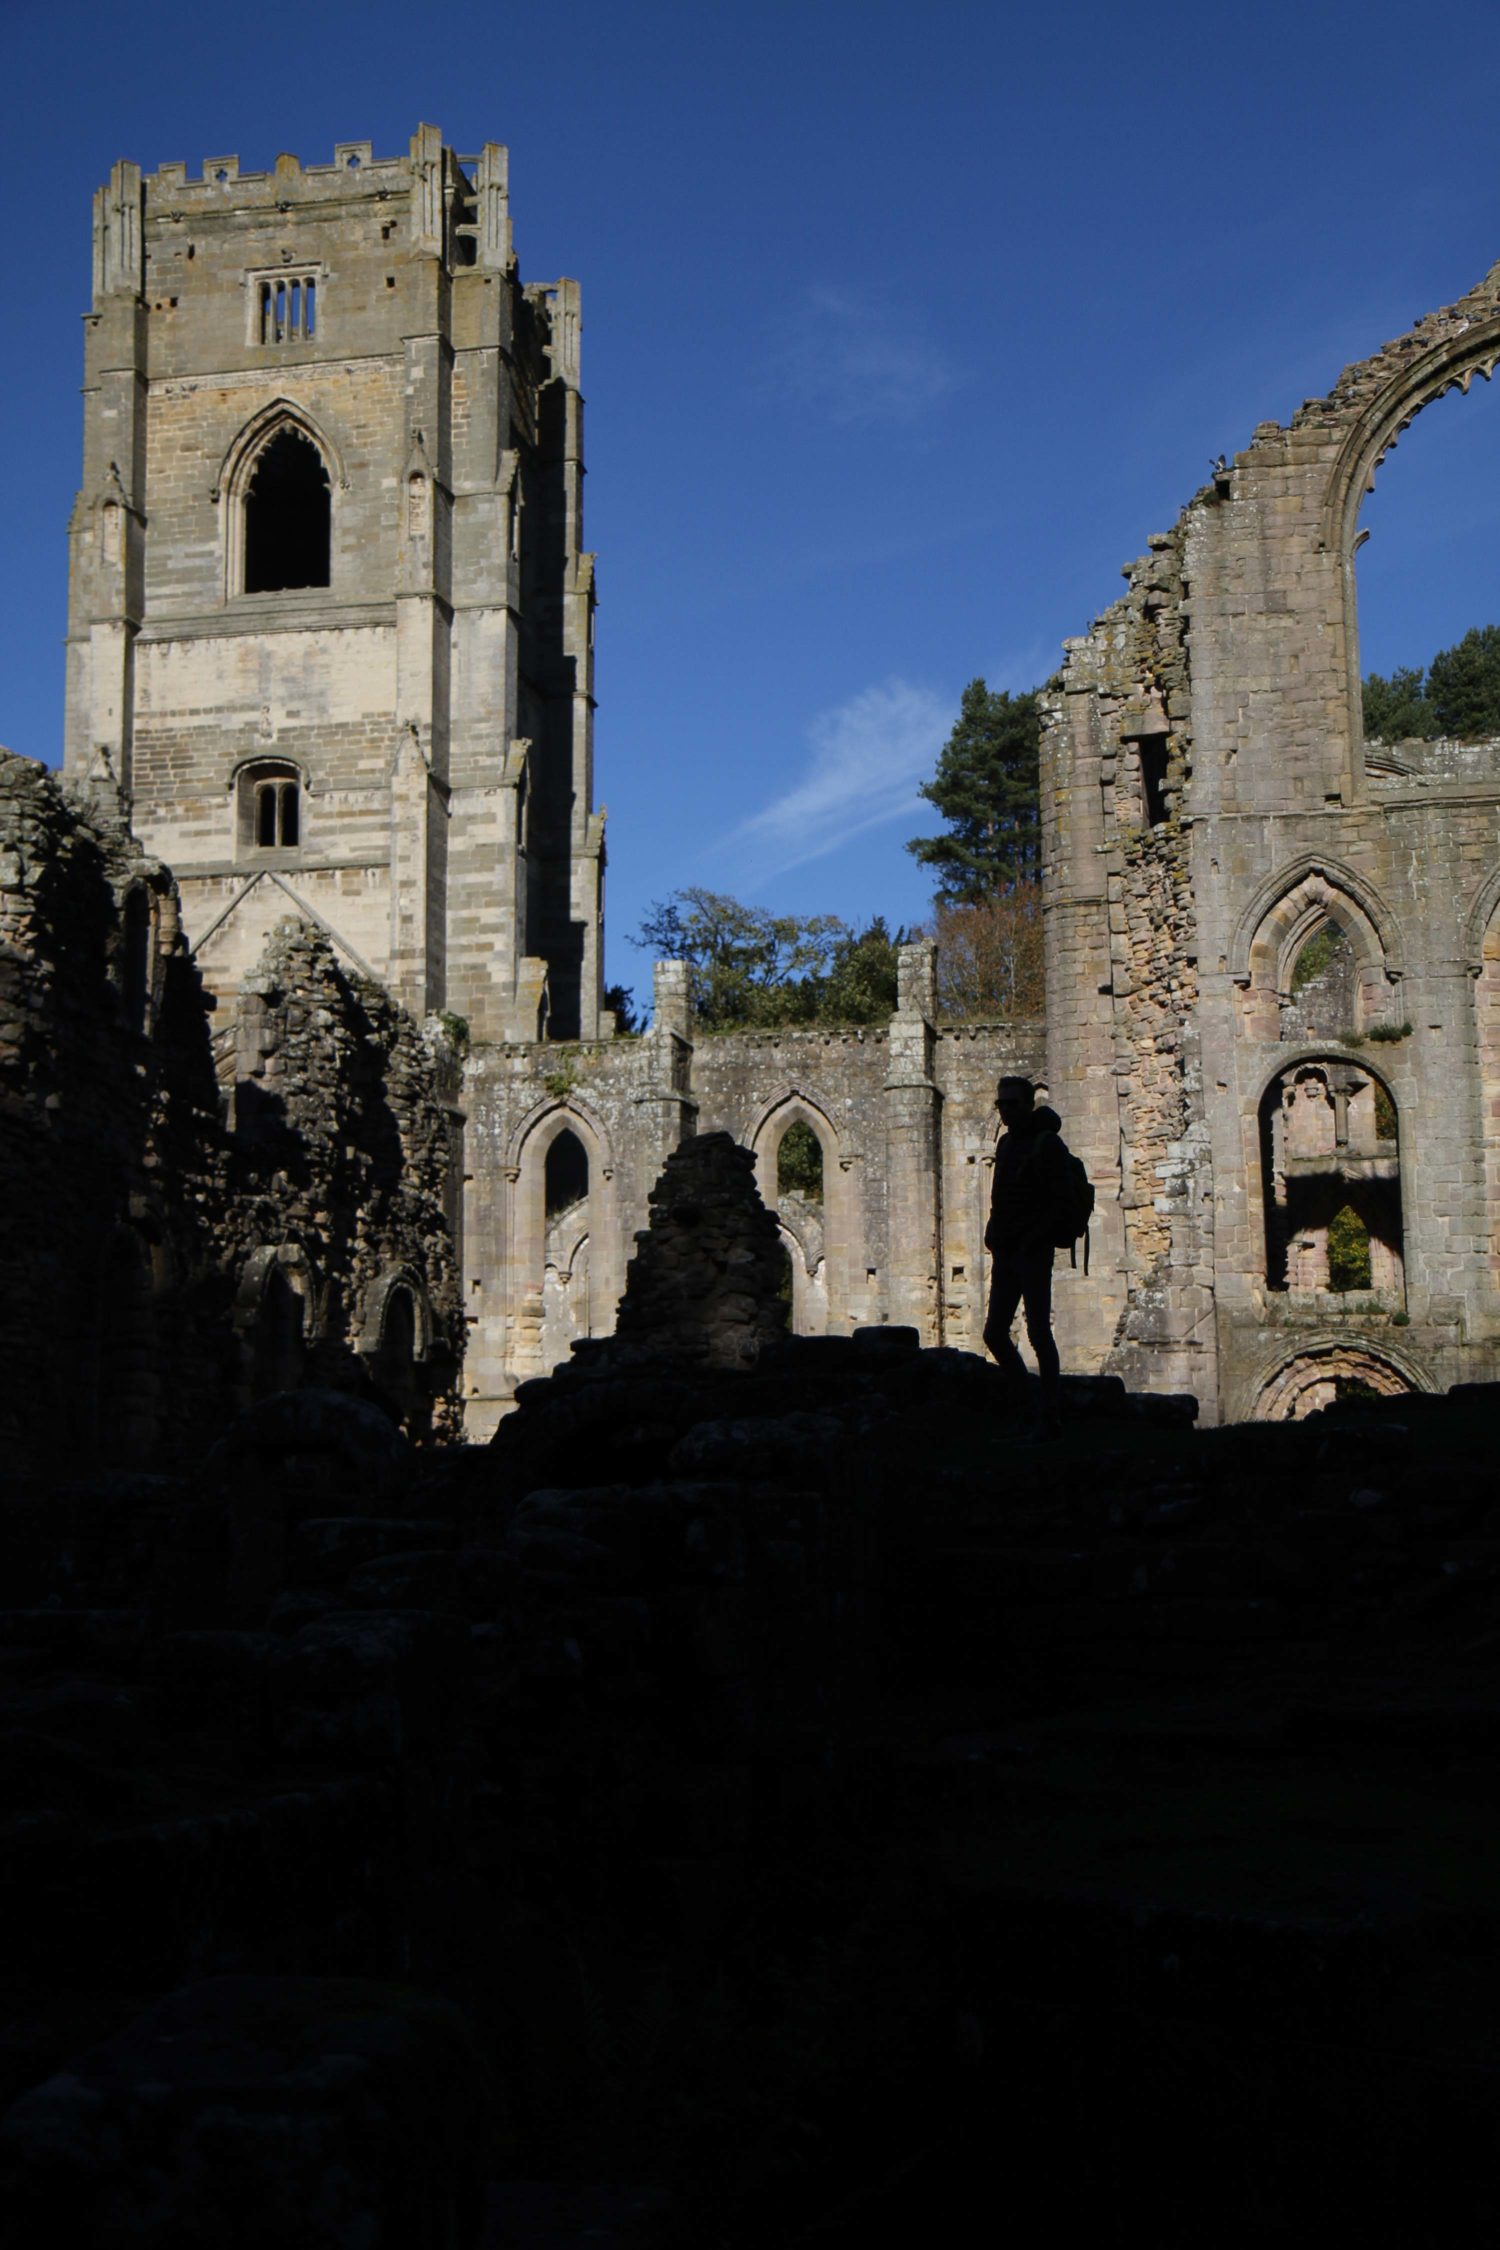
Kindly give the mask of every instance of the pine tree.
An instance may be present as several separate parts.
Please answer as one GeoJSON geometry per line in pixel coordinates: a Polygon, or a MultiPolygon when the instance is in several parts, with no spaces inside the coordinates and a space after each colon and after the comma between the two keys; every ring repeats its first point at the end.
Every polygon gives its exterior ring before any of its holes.
{"type": "Polygon", "coordinates": [[[937,901],[944,903],[977,904],[1035,873],[1040,852],[1039,789],[1040,710],[1037,693],[991,692],[981,677],[970,682],[963,692],[959,717],[939,757],[935,776],[919,792],[936,807],[948,825],[948,835],[910,840],[906,848],[938,873],[937,901]]]}
{"type": "Polygon", "coordinates": [[[1454,646],[1435,655],[1428,670],[1426,697],[1438,721],[1436,732],[1465,741],[1482,741],[1500,736],[1500,625],[1472,629],[1454,646]]]}

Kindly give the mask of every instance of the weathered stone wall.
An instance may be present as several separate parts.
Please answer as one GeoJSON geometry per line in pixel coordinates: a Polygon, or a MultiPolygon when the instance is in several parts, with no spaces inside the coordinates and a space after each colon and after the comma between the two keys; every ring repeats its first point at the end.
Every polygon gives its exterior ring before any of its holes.
{"type": "Polygon", "coordinates": [[[322,934],[292,922],[277,933],[238,1017],[238,1051],[213,1040],[211,1008],[183,941],[173,879],[123,828],[91,817],[42,767],[3,752],[0,764],[0,1156],[6,1212],[0,1352],[5,1368],[3,1432],[10,1464],[104,1458],[122,1466],[168,1459],[200,1447],[246,1397],[317,1378],[382,1393],[413,1425],[424,1425],[454,1387],[463,1338],[450,1202],[456,1190],[456,1062],[438,1034],[426,1039],[383,992],[351,983],[322,934]]]}
{"type": "MultiPolygon", "coordinates": [[[[652,1030],[639,1040],[477,1048],[465,1063],[466,1428],[484,1436],[523,1382],[556,1366],[577,1339],[610,1333],[633,1237],[647,1224],[649,1196],[668,1154],[690,1133],[725,1132],[753,1153],[761,1196],[777,1213],[792,1268],[794,1326],[802,1333],[842,1333],[887,1320],[916,1326],[925,1337],[979,1348],[988,1280],[983,1241],[996,1132],[994,1081],[1005,1070],[1041,1073],[1046,1029],[1039,1023],[939,1026],[931,1019],[930,960],[916,947],[903,1008],[888,1026],[794,1028],[727,1034],[695,1033],[681,964],[659,964],[652,1030]],[[588,1161],[588,1194],[549,1229],[545,1197],[548,1154],[564,1132],[580,1141],[588,1161]],[[779,1195],[776,1155],[791,1124],[806,1124],[822,1152],[822,1200],[779,1195]]],[[[1085,1298],[1083,1279],[1059,1274],[1059,1315],[1065,1336],[1085,1298]]]]}
{"type": "MultiPolygon", "coordinates": [[[[1373,1385],[1426,1388],[1493,1371],[1500,1335],[1494,1252],[1500,1206],[1485,1164],[1485,1102],[1494,1100],[1485,960],[1500,884],[1495,825],[1500,783],[1492,747],[1364,744],[1353,561],[1359,504],[1381,457],[1422,404],[1493,366],[1500,349],[1500,273],[1468,296],[1344,375],[1326,399],[1308,401],[1286,429],[1267,423],[1127,573],[1128,593],[1076,642],[1047,698],[1044,760],[1050,1071],[1104,1204],[1085,1363],[1120,1370],[1131,1383],[1196,1390],[1210,1415],[1283,1411],[1286,1396],[1316,1396],[1319,1363],[1373,1385]],[[1363,1303],[1346,1292],[1277,1288],[1268,1275],[1266,1201],[1272,1190],[1264,1114],[1279,1073],[1300,1059],[1373,1067],[1398,1115],[1403,1300],[1363,1303]],[[1292,969],[1306,939],[1331,921],[1348,933],[1355,958],[1349,1022],[1300,1028],[1292,1001],[1292,969]]],[[[1352,1181],[1378,1159],[1339,1151],[1329,1179],[1352,1181]]]]}
{"type": "Polygon", "coordinates": [[[290,905],[331,932],[350,966],[381,979],[417,1015],[450,1008],[487,1039],[600,1030],[598,905],[602,823],[592,811],[592,558],[583,553],[578,288],[571,282],[522,286],[512,251],[506,150],[491,142],[466,167],[427,125],[399,159],[346,143],[322,166],[282,156],[271,174],[242,174],[234,157],[149,173],[122,162],[96,200],[94,292],[86,328],[83,479],[73,517],[66,770],[77,784],[129,814],[147,847],[174,865],[197,961],[215,991],[233,993],[290,905]],[[247,568],[247,526],[267,448],[290,434],[327,477],[331,535],[325,583],[258,588],[247,568]],[[300,813],[296,836],[259,837],[252,802],[258,776],[294,780],[300,813]]]}

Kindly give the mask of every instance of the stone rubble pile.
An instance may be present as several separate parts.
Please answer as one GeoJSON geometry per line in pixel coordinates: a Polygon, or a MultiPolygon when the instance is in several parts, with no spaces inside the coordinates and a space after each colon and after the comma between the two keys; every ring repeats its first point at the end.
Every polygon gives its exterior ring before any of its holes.
{"type": "Polygon", "coordinates": [[[752,1366],[762,1351],[786,1333],[785,1265],[776,1223],[756,1192],[753,1155],[725,1133],[712,1133],[689,1140],[670,1155],[650,1199],[650,1225],[638,1238],[615,1328],[621,1345],[646,1347],[654,1361],[730,1369],[752,1366]]]}

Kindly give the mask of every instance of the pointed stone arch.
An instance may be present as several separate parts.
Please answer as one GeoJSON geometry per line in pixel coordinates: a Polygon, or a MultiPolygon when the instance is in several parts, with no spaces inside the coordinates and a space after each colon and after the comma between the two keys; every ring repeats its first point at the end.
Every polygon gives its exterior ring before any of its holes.
{"type": "Polygon", "coordinates": [[[612,1332],[624,1280],[613,1153],[608,1128],[593,1107],[570,1092],[565,1098],[540,1100],[518,1124],[508,1152],[507,1299],[513,1373],[523,1378],[547,1371],[566,1357],[573,1341],[612,1332]],[[556,1143],[571,1132],[588,1163],[585,1195],[550,1220],[547,1210],[547,1160],[556,1143]]]}
{"type": "Polygon", "coordinates": [[[1362,1032],[1389,1014],[1388,988],[1403,975],[1403,950],[1396,918],[1366,877],[1325,853],[1306,853],[1266,881],[1243,910],[1230,945],[1229,974],[1241,993],[1240,1026],[1249,1037],[1273,1040],[1281,1037],[1281,1009],[1290,996],[1291,972],[1301,948],[1322,924],[1335,921],[1346,932],[1356,956],[1356,1022],[1348,1028],[1362,1032]]]}
{"type": "Polygon", "coordinates": [[[1432,1381],[1409,1355],[1331,1330],[1300,1337],[1295,1350],[1271,1362],[1251,1384],[1250,1419],[1261,1421],[1297,1420],[1326,1405],[1337,1403],[1342,1392],[1353,1385],[1382,1397],[1432,1391],[1432,1381]]]}
{"type": "Polygon", "coordinates": [[[265,444],[282,428],[291,427],[318,449],[335,491],[349,489],[340,446],[324,426],[309,410],[285,396],[278,396],[250,417],[236,433],[223,455],[210,497],[216,504],[244,487],[265,444]]]}
{"type": "Polygon", "coordinates": [[[1338,562],[1342,584],[1351,743],[1357,748],[1364,740],[1355,558],[1361,539],[1357,521],[1364,499],[1373,491],[1376,472],[1405,429],[1427,407],[1455,389],[1467,394],[1476,374],[1489,381],[1500,359],[1500,308],[1495,301],[1495,277],[1493,273],[1464,299],[1432,316],[1416,330],[1341,377],[1338,393],[1357,401],[1363,393],[1329,473],[1322,511],[1322,545],[1338,562]]]}
{"type": "MultiPolygon", "coordinates": [[[[1500,308],[1492,304],[1478,316],[1463,316],[1454,330],[1408,358],[1391,360],[1388,380],[1373,383],[1370,397],[1349,427],[1329,475],[1323,510],[1324,543],[1351,561],[1360,506],[1373,487],[1374,474],[1403,431],[1422,410],[1455,388],[1467,393],[1476,373],[1488,380],[1500,359],[1500,308]]],[[[1345,374],[1341,388],[1372,379],[1385,357],[1384,353],[1345,374]]]]}
{"type": "Polygon", "coordinates": [[[303,1379],[306,1349],[320,1331],[320,1291],[316,1272],[304,1249],[297,1242],[262,1246],[251,1253],[242,1271],[235,1298],[233,1324],[240,1341],[245,1379],[252,1399],[299,1387],[303,1379]]]}
{"type": "Polygon", "coordinates": [[[211,497],[221,507],[223,582],[227,599],[246,592],[247,501],[257,470],[269,449],[282,437],[294,437],[311,447],[321,465],[328,488],[329,585],[337,530],[337,498],[348,484],[340,449],[319,422],[299,404],[280,396],[251,417],[237,433],[223,457],[211,497]]]}
{"type": "Polygon", "coordinates": [[[792,1271],[792,1323],[802,1333],[845,1333],[853,1324],[850,1304],[855,1211],[848,1153],[827,1106],[800,1087],[789,1082],[762,1104],[746,1141],[755,1157],[757,1186],[768,1209],[776,1213],[792,1271]],[[822,1156],[823,1197],[821,1213],[799,1209],[781,1217],[777,1159],[786,1132],[797,1123],[805,1124],[817,1140],[822,1156]]]}
{"type": "Polygon", "coordinates": [[[1495,927],[1500,914],[1500,864],[1496,864],[1476,890],[1465,918],[1465,950],[1471,971],[1477,975],[1486,957],[1486,950],[1495,940],[1495,927]]]}

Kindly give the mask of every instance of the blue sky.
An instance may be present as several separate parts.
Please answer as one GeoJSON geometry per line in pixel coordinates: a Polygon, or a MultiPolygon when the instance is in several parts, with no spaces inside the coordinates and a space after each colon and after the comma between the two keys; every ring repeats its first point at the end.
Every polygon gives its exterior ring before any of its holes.
{"type": "MultiPolygon", "coordinates": [[[[258,169],[285,147],[318,162],[348,138],[394,153],[425,118],[463,149],[506,140],[522,275],[582,279],[588,432],[587,540],[600,554],[598,795],[610,807],[610,975],[643,984],[645,959],[625,942],[652,900],[699,882],[778,908],[913,923],[927,910],[926,880],[901,845],[932,822],[917,798],[969,678],[1033,685],[1120,588],[1119,570],[1263,418],[1281,419],[1425,310],[1463,292],[1500,256],[1500,160],[1494,152],[1500,9],[1463,0],[1425,17],[1390,5],[1024,6],[873,0],[587,0],[423,15],[386,2],[224,12],[165,0],[148,12],[0,0],[9,105],[3,177],[11,527],[0,558],[0,740],[55,761],[60,737],[66,522],[75,486],[90,194],[118,155],[156,164],[232,151],[258,169]]],[[[1365,668],[1415,662],[1500,611],[1495,519],[1500,403],[1480,384],[1419,419],[1380,474],[1360,563],[1365,668]]]]}

